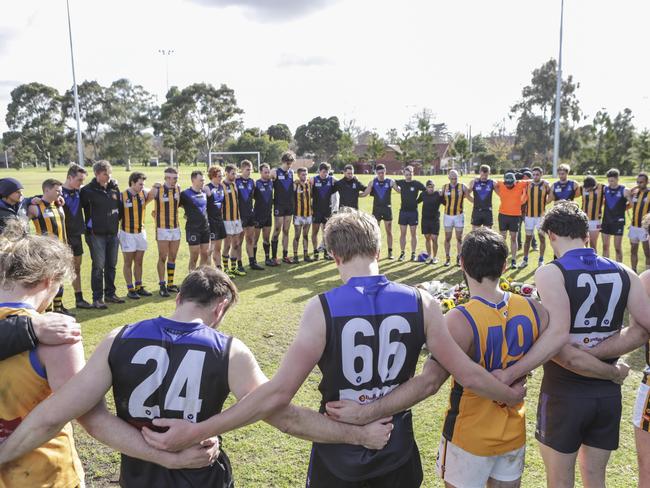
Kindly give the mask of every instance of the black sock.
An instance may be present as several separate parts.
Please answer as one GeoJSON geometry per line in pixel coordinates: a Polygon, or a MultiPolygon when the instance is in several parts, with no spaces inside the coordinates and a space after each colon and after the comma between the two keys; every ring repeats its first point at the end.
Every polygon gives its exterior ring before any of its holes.
{"type": "Polygon", "coordinates": [[[278,241],[279,240],[272,240],[271,243],[272,253],[272,257],[273,259],[277,259],[278,241]]]}
{"type": "Polygon", "coordinates": [[[256,264],[256,260],[253,256],[253,258],[249,258],[249,265],[251,265],[256,264]]]}
{"type": "Polygon", "coordinates": [[[265,255],[265,259],[267,259],[267,261],[270,257],[270,244],[268,243],[263,243],[263,247],[265,255]]]}
{"type": "Polygon", "coordinates": [[[388,248],[388,254],[391,255],[392,255],[393,250],[392,248],[388,248]]]}
{"type": "Polygon", "coordinates": [[[237,261],[238,267],[241,268],[243,267],[243,263],[241,259],[240,259],[238,260],[237,261]]]}
{"type": "Polygon", "coordinates": [[[288,256],[288,252],[287,250],[283,250],[283,258],[287,258],[288,256]]]}
{"type": "Polygon", "coordinates": [[[257,246],[254,246],[253,249],[253,256],[252,258],[254,262],[256,262],[257,248],[257,246]]]}
{"type": "Polygon", "coordinates": [[[75,292],[75,299],[78,303],[79,302],[83,300],[83,294],[80,290],[80,292],[75,292]]]}

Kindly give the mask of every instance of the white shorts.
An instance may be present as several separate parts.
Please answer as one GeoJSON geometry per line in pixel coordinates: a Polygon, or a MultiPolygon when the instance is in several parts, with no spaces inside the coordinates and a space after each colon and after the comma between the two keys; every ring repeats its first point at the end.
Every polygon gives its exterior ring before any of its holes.
{"type": "Polygon", "coordinates": [[[118,236],[122,251],[127,253],[139,251],[145,251],[147,248],[146,231],[143,230],[141,233],[134,234],[125,232],[120,229],[118,236]]]}
{"type": "Polygon", "coordinates": [[[523,474],[525,457],[525,446],[507,453],[496,456],[477,456],[465,451],[442,437],[435,466],[439,476],[445,481],[457,487],[468,488],[484,488],[489,478],[504,482],[511,482],[520,478],[523,474]]]}
{"type": "Polygon", "coordinates": [[[636,243],[648,241],[648,233],[641,227],[630,226],[629,231],[629,238],[632,243],[636,243]]]}
{"type": "Polygon", "coordinates": [[[633,423],[635,427],[648,431],[648,429],[644,429],[643,425],[644,421],[650,423],[650,386],[643,383],[641,383],[639,387],[633,413],[633,423]]]}
{"type": "Polygon", "coordinates": [[[226,234],[230,236],[234,235],[238,235],[243,232],[243,228],[242,225],[241,220],[236,220],[232,221],[224,221],[224,225],[226,230],[226,234]]]}
{"type": "Polygon", "coordinates": [[[461,214],[453,216],[447,215],[445,213],[443,221],[443,227],[447,230],[454,228],[460,229],[464,228],[464,214],[461,214]]]}
{"type": "Polygon", "coordinates": [[[542,219],[542,217],[527,217],[527,215],[524,219],[524,223],[525,231],[526,235],[533,235],[535,228],[539,231],[542,219]]]}
{"type": "Polygon", "coordinates": [[[591,232],[600,231],[602,225],[600,220],[589,220],[588,223],[588,230],[591,232]]]}
{"type": "Polygon", "coordinates": [[[171,229],[157,228],[157,241],[181,241],[181,228],[176,228],[171,229]]]}
{"type": "Polygon", "coordinates": [[[294,225],[299,226],[307,225],[311,225],[312,223],[312,217],[310,216],[306,217],[294,216],[294,225]]]}

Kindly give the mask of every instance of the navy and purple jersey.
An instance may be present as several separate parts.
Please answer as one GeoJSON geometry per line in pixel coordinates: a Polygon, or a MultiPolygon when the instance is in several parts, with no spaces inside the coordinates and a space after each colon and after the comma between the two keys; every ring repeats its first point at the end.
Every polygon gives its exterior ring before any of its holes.
{"type": "Polygon", "coordinates": [[[612,188],[607,185],[603,187],[604,201],[605,203],[604,207],[603,220],[604,223],[615,224],[620,222],[625,223],[625,215],[628,201],[625,196],[625,187],[621,185],[615,188],[612,188]]]}
{"type": "Polygon", "coordinates": [[[315,176],[312,180],[312,206],[314,214],[329,215],[331,211],[331,196],[336,191],[334,187],[335,182],[332,176],[328,176],[324,179],[319,176],[315,176]]]}
{"type": "Polygon", "coordinates": [[[224,190],[222,184],[216,185],[211,182],[207,185],[211,190],[211,195],[207,201],[207,210],[209,222],[219,222],[223,220],[223,212],[224,190]]]}
{"type": "Polygon", "coordinates": [[[491,179],[483,180],[479,179],[474,181],[473,190],[473,200],[474,198],[473,206],[474,210],[492,210],[492,198],[495,187],[495,182],[491,179]]]}
{"type": "Polygon", "coordinates": [[[373,197],[373,211],[377,208],[385,208],[391,206],[392,186],[392,180],[386,177],[383,181],[379,181],[375,176],[371,184],[372,189],[370,193],[373,197]]]}
{"type": "Polygon", "coordinates": [[[565,182],[559,181],[554,182],[551,187],[551,192],[555,201],[559,201],[564,200],[571,201],[575,198],[579,196],[579,185],[576,181],[572,180],[566,180],[565,182]]]}
{"type": "Polygon", "coordinates": [[[239,210],[241,219],[246,219],[253,215],[254,205],[254,201],[255,181],[250,178],[237,177],[234,184],[237,186],[239,210]]]}
{"type": "Polygon", "coordinates": [[[183,207],[185,211],[185,215],[187,220],[186,224],[186,228],[196,230],[203,229],[207,229],[209,225],[207,210],[207,206],[208,201],[206,193],[202,190],[197,192],[191,187],[181,192],[180,197],[179,205],[183,207]]]}
{"type": "Polygon", "coordinates": [[[274,182],[270,179],[268,180],[258,179],[255,184],[254,195],[255,204],[254,205],[254,214],[257,219],[264,217],[270,217],[272,213],[273,194],[274,182]]]}
{"type": "Polygon", "coordinates": [[[276,168],[276,177],[273,181],[274,195],[274,207],[285,207],[292,208],[294,201],[294,174],[292,168],[286,171],[281,168],[276,168]]]}
{"type": "MultiPolygon", "coordinates": [[[[552,262],[561,270],[564,278],[566,292],[570,302],[570,343],[585,348],[592,348],[620,330],[623,324],[630,286],[630,280],[626,271],[617,262],[598,256],[592,248],[579,248],[567,252],[560,258],[552,262]]],[[[587,397],[595,397],[620,394],[620,385],[607,380],[584,377],[565,369],[552,360],[544,364],[544,374],[541,391],[553,394],[587,397]]]]}
{"type": "MultiPolygon", "coordinates": [[[[325,412],[325,404],[330,401],[349,400],[363,404],[370,403],[387,394],[413,376],[422,346],[425,342],[423,312],[420,294],[415,288],[392,282],[382,275],[351,278],[348,282],[319,296],[326,320],[326,346],[318,365],[323,375],[319,388],[322,395],[321,412],[325,412]]],[[[411,456],[415,443],[413,433],[411,411],[407,410],[393,416],[394,429],[389,442],[384,449],[377,451],[346,444],[314,444],[314,448],[329,470],[338,477],[348,481],[358,481],[383,475],[399,467],[411,456]]]]}
{"type": "Polygon", "coordinates": [[[70,189],[63,187],[61,189],[65,204],[63,208],[65,215],[65,222],[66,232],[68,236],[79,236],[83,234],[85,230],[85,224],[82,211],[80,196],[80,190],[70,189]]]}
{"type": "MultiPolygon", "coordinates": [[[[152,424],[154,418],[183,419],[192,422],[201,422],[220,412],[229,393],[228,369],[231,338],[201,323],[186,323],[158,317],[124,327],[114,339],[108,358],[113,380],[113,392],[117,416],[138,428],[145,426],[157,430],[152,424]]],[[[122,455],[120,480],[123,486],[216,486],[214,481],[223,475],[223,468],[220,462],[202,469],[170,470],[159,465],[122,455]]]]}
{"type": "Polygon", "coordinates": [[[408,212],[417,212],[418,208],[418,197],[422,192],[426,191],[426,187],[419,181],[415,180],[408,181],[404,179],[396,181],[396,185],[400,188],[401,192],[400,191],[401,205],[400,210],[408,212]]]}

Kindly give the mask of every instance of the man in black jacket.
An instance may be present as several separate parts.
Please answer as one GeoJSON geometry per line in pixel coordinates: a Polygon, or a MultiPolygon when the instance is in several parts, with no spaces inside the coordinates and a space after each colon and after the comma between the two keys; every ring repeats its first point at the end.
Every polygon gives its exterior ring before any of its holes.
{"type": "Polygon", "coordinates": [[[92,263],[91,285],[93,296],[93,307],[99,309],[107,309],[105,302],[114,303],[124,303],[124,300],[116,295],[115,280],[119,241],[118,235],[120,192],[116,182],[111,179],[112,167],[108,161],[98,161],[93,166],[94,177],[89,184],[82,188],[80,195],[86,226],[86,240],[90,250],[92,263]]]}
{"type": "Polygon", "coordinates": [[[13,218],[19,218],[19,211],[23,197],[22,193],[23,187],[19,181],[13,178],[4,178],[0,180],[0,232],[4,229],[6,220],[13,218]]]}

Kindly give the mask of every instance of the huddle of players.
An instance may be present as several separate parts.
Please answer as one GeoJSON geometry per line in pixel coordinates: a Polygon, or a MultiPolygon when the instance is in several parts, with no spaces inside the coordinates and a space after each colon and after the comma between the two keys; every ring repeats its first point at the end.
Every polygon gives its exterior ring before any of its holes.
{"type": "MultiPolygon", "coordinates": [[[[190,273],[181,286],[176,310],[170,318],[159,317],[116,329],[98,347],[84,369],[81,344],[31,350],[14,346],[19,342],[1,343],[0,380],[7,390],[0,400],[3,441],[0,445],[0,472],[5,486],[50,485],[83,483],[83,472],[73,446],[69,420],[76,417],[95,438],[122,452],[121,486],[233,486],[230,460],[212,437],[262,419],[288,433],[314,441],[307,480],[307,487],[420,487],[423,480],[421,461],[413,433],[411,406],[435,393],[451,374],[453,381],[436,463],[439,474],[448,487],[521,486],[526,438],[523,380],[528,373],[543,363],[544,373],[538,405],[536,437],[539,441],[549,486],[574,486],[577,459],[585,486],[603,486],[610,452],[618,447],[622,382],[630,369],[616,358],[648,341],[650,334],[650,271],[640,278],[626,266],[599,256],[587,246],[588,218],[574,203],[564,202],[548,210],[540,225],[558,259],[536,270],[536,282],[542,303],[500,290],[498,281],[507,264],[508,250],[503,237],[489,229],[474,229],[462,242],[460,263],[473,299],[443,316],[427,291],[392,282],[379,272],[380,231],[374,217],[348,208],[331,218],[324,237],[344,284],[308,301],[298,333],[275,376],[268,381],[245,344],[216,330],[229,308],[237,301],[237,288],[223,272],[204,266],[190,273]],[[321,371],[321,414],[289,404],[316,364],[321,371]],[[424,343],[431,354],[419,376],[414,373],[424,343]],[[117,415],[108,414],[102,400],[112,387],[117,415]],[[230,390],[239,402],[221,412],[230,390]],[[626,309],[632,325],[622,329],[626,309]],[[74,368],[61,368],[73,358],[74,368]]],[[[35,236],[22,237],[11,230],[0,238],[0,318],[14,314],[33,315],[44,310],[71,269],[70,251],[61,245],[45,245],[35,236]]],[[[650,482],[649,357],[647,366],[634,414],[639,458],[640,487],[650,482]]]]}

